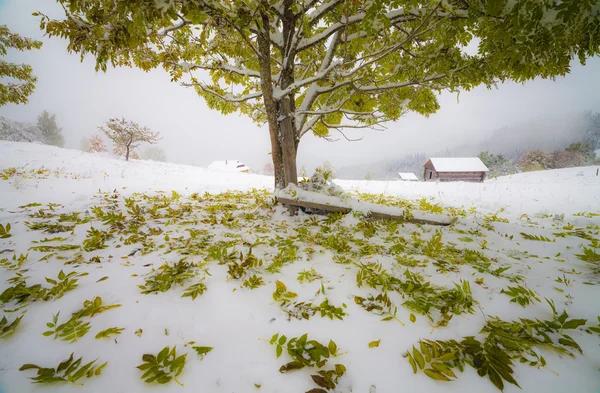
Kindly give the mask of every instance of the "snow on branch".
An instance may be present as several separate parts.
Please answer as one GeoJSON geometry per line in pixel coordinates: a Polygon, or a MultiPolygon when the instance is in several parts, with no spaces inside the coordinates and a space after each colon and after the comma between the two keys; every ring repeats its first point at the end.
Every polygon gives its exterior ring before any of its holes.
{"type": "Polygon", "coordinates": [[[213,70],[221,70],[231,72],[242,76],[260,78],[260,74],[258,71],[232,66],[223,62],[219,62],[212,64],[200,63],[182,62],[172,64],[183,69],[187,71],[196,69],[213,70]]]}
{"type": "Polygon", "coordinates": [[[166,36],[170,33],[174,31],[178,30],[190,24],[191,24],[191,22],[180,17],[181,18],[179,22],[169,27],[162,29],[157,32],[157,36],[161,37],[165,37],[166,36]]]}
{"type": "MultiPolygon", "coordinates": [[[[365,11],[349,17],[343,17],[340,22],[330,26],[321,32],[311,37],[302,40],[298,46],[298,51],[303,51],[327,39],[332,35],[337,32],[348,27],[348,26],[362,22],[367,15],[365,11]]],[[[390,11],[385,15],[391,23],[396,24],[415,20],[425,15],[429,10],[425,8],[418,8],[407,10],[400,8],[395,10],[390,11]]],[[[465,10],[455,10],[451,13],[446,11],[438,11],[437,6],[434,15],[440,18],[454,17],[455,18],[467,18],[469,13],[465,10]]],[[[354,39],[356,34],[362,36],[361,32],[349,36],[349,38],[354,39]]]]}
{"type": "Polygon", "coordinates": [[[222,94],[215,90],[210,88],[204,83],[195,81],[193,82],[186,82],[182,83],[183,86],[188,87],[195,87],[220,99],[232,103],[241,103],[262,97],[262,92],[256,92],[244,95],[222,94]]]}
{"type": "Polygon", "coordinates": [[[317,74],[311,77],[296,82],[292,84],[285,89],[279,91],[273,95],[275,99],[281,99],[295,90],[305,86],[323,79],[335,68],[341,64],[341,62],[334,62],[323,70],[318,72],[317,74]]]}
{"type": "Polygon", "coordinates": [[[330,10],[343,3],[344,3],[344,0],[330,0],[317,7],[314,11],[309,14],[308,18],[308,22],[310,25],[314,25],[320,21],[322,17],[326,15],[330,10]]]}

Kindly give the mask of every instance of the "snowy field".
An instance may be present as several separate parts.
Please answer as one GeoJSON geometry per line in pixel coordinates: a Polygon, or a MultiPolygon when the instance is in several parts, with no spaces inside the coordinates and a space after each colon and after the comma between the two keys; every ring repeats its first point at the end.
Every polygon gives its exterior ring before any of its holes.
{"type": "Polygon", "coordinates": [[[367,201],[456,217],[456,223],[447,227],[368,221],[354,215],[311,216],[303,214],[292,218],[271,202],[272,177],[248,174],[221,173],[195,167],[144,161],[130,162],[43,145],[0,141],[0,386],[1,393],[52,392],[351,392],[355,393],[422,392],[600,392],[600,178],[593,167],[536,172],[491,179],[482,184],[362,181],[335,181],[338,185],[367,201]],[[82,363],[61,363],[72,355],[82,363]],[[176,356],[166,353],[176,346],[176,356]]]}

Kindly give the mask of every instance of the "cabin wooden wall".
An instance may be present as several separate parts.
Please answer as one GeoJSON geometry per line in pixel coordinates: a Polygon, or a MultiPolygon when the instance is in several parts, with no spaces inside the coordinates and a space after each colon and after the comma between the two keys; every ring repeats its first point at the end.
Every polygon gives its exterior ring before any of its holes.
{"type": "Polygon", "coordinates": [[[438,173],[438,180],[446,182],[451,181],[479,182],[483,182],[485,178],[485,172],[445,172],[443,173],[438,173]]]}
{"type": "Polygon", "coordinates": [[[432,164],[428,165],[430,166],[425,167],[424,172],[424,181],[434,181],[438,180],[438,176],[439,176],[438,172],[436,172],[432,164]]]}
{"type": "Polygon", "coordinates": [[[454,181],[477,182],[483,182],[485,178],[485,172],[437,172],[434,167],[430,165],[424,169],[424,181],[431,181],[450,182],[454,181]]]}

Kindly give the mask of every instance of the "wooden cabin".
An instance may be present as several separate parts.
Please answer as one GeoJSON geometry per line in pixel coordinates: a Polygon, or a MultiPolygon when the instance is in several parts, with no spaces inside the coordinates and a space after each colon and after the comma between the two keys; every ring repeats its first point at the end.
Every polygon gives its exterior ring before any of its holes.
{"type": "Polygon", "coordinates": [[[488,171],[488,169],[482,161],[477,157],[463,157],[459,158],[430,158],[424,166],[424,181],[441,181],[445,182],[454,181],[477,182],[483,182],[488,171]]]}
{"type": "Polygon", "coordinates": [[[405,173],[399,172],[398,174],[401,180],[404,181],[418,181],[418,180],[417,176],[413,173],[405,173]]]}

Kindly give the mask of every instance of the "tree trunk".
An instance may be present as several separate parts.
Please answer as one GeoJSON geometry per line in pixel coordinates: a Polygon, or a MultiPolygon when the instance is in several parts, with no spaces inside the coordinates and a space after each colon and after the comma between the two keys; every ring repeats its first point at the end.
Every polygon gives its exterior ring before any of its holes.
{"type": "MultiPolygon", "coordinates": [[[[280,189],[284,188],[290,183],[297,184],[296,154],[297,150],[297,134],[293,119],[295,107],[293,94],[281,98],[278,103],[273,96],[273,85],[271,67],[271,48],[269,32],[269,20],[267,14],[261,13],[262,27],[257,35],[261,82],[261,89],[267,115],[271,144],[271,150],[274,170],[275,188],[280,189]]],[[[283,66],[280,89],[285,89],[294,82],[294,56],[290,56],[287,62],[283,66]]],[[[295,25],[294,16],[290,9],[291,2],[287,0],[285,6],[284,33],[295,25]]],[[[294,214],[295,210],[290,207],[290,213],[294,214]]],[[[268,3],[264,2],[263,6],[268,7],[268,3]]]]}
{"type": "Polygon", "coordinates": [[[130,160],[129,159],[130,152],[130,148],[128,144],[126,147],[126,161],[130,160]]]}
{"type": "Polygon", "coordinates": [[[292,117],[293,115],[291,108],[290,96],[285,96],[280,103],[279,124],[279,129],[281,137],[282,162],[284,171],[285,182],[286,186],[291,183],[297,184],[296,152],[295,133],[293,121],[292,117]]]}
{"type": "MultiPolygon", "coordinates": [[[[291,93],[281,98],[279,105],[278,123],[279,127],[280,142],[282,151],[282,161],[286,186],[291,183],[296,184],[298,180],[296,163],[297,141],[298,143],[294,119],[295,105],[294,94],[291,93]]],[[[294,42],[293,38],[296,25],[296,17],[292,9],[293,0],[284,0],[283,4],[282,31],[284,40],[283,51],[285,55],[282,60],[281,83],[281,89],[284,90],[294,83],[294,76],[295,54],[293,46],[294,42]]]]}
{"type": "Polygon", "coordinates": [[[271,78],[271,71],[270,40],[268,28],[269,24],[268,16],[262,13],[261,17],[263,26],[268,26],[257,34],[257,39],[259,56],[261,87],[268,123],[271,145],[271,152],[274,170],[274,185],[275,189],[284,189],[286,185],[283,168],[281,146],[279,138],[277,115],[277,105],[273,97],[273,88],[271,78]]]}

